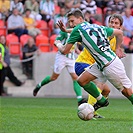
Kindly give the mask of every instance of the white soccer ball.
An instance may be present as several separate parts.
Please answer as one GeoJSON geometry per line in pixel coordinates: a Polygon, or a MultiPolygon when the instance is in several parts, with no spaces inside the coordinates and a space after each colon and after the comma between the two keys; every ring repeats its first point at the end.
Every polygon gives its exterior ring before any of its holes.
{"type": "Polygon", "coordinates": [[[91,104],[87,103],[83,103],[79,106],[78,107],[78,112],[77,113],[79,118],[83,120],[87,121],[92,119],[94,115],[94,108],[91,104]]]}

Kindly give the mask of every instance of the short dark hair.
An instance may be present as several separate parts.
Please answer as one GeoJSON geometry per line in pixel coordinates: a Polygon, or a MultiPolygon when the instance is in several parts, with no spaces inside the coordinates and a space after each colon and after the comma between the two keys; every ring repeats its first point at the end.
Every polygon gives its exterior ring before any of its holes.
{"type": "Polygon", "coordinates": [[[24,11],[27,12],[27,11],[31,12],[31,8],[30,10],[29,8],[24,11]]]}
{"type": "Polygon", "coordinates": [[[82,17],[84,20],[84,16],[81,10],[77,8],[78,9],[75,9],[67,13],[67,17],[74,16],[77,18],[82,17]]]}
{"type": "Polygon", "coordinates": [[[88,9],[84,14],[89,13],[87,14],[91,14],[91,13],[88,9]]]}
{"type": "Polygon", "coordinates": [[[109,23],[111,19],[115,18],[119,19],[120,23],[120,26],[123,25],[123,19],[121,15],[119,14],[115,14],[117,13],[113,14],[109,17],[109,23]]]}

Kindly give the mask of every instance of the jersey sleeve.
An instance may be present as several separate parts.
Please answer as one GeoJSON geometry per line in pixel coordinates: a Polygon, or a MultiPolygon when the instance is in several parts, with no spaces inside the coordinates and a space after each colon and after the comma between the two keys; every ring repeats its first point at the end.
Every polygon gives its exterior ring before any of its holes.
{"type": "Polygon", "coordinates": [[[112,28],[106,27],[107,37],[111,36],[113,33],[114,29],[112,28]]]}
{"type": "Polygon", "coordinates": [[[77,42],[81,42],[82,40],[82,39],[78,30],[78,28],[74,28],[71,34],[70,35],[69,40],[68,38],[67,44],[75,44],[77,42]]]}
{"type": "Polygon", "coordinates": [[[67,33],[65,32],[60,31],[59,35],[56,37],[56,40],[61,40],[59,41],[65,40],[63,39],[67,37],[67,33]]]}

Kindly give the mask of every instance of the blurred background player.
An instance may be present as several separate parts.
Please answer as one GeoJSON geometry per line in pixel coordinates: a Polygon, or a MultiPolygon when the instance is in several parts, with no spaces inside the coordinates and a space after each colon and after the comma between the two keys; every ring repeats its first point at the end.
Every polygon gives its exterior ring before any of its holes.
{"type": "MultiPolygon", "coordinates": [[[[33,91],[33,95],[36,96],[41,87],[47,84],[52,81],[56,80],[59,76],[64,68],[65,68],[66,66],[67,70],[72,78],[73,82],[73,87],[77,97],[78,105],[79,105],[84,102],[87,102],[86,99],[82,98],[82,92],[81,88],[77,82],[76,80],[78,76],[76,74],[74,69],[75,61],[75,48],[77,46],[74,46],[73,48],[72,46],[71,52],[69,54],[65,55],[62,54],[58,51],[56,55],[54,67],[54,70],[51,76],[49,76],[49,75],[44,78],[39,84],[38,83],[36,87],[33,91]]],[[[68,39],[70,34],[65,32],[63,32],[61,31],[59,35],[58,35],[56,39],[55,44],[58,47],[63,47],[66,43],[67,39],[68,39]]]]}
{"type": "MultiPolygon", "coordinates": [[[[78,76],[85,71],[85,67],[86,68],[94,63],[95,61],[93,57],[91,55],[87,50],[85,47],[84,50],[81,52],[76,60],[75,67],[75,71],[78,76]]],[[[123,20],[122,16],[118,14],[114,14],[109,17],[108,26],[113,28],[120,29],[122,28],[123,20]]],[[[109,97],[108,96],[110,92],[110,91],[109,87],[105,84],[102,83],[97,80],[93,81],[96,83],[98,87],[100,92],[102,92],[102,93],[105,97],[109,97]]],[[[116,39],[114,35],[113,37],[111,37],[109,38],[110,44],[111,49],[115,52],[116,46],[116,39]]],[[[90,95],[88,97],[88,103],[91,103],[89,104],[94,105],[96,103],[96,99],[90,95]]],[[[94,117],[97,118],[103,118],[103,116],[99,115],[96,111],[94,117]]]]}

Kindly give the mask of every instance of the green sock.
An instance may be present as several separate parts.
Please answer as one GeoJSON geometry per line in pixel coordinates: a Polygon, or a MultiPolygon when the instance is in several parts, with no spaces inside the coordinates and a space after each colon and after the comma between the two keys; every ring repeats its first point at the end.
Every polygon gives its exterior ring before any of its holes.
{"type": "Polygon", "coordinates": [[[98,90],[96,85],[92,82],[92,81],[88,83],[84,86],[83,87],[85,91],[86,91],[95,98],[96,98],[99,104],[103,104],[105,101],[106,100],[98,90]]]}
{"type": "Polygon", "coordinates": [[[100,94],[100,93],[97,88],[95,84],[92,82],[87,83],[85,86],[82,87],[86,90],[84,91],[86,91],[90,94],[95,98],[97,98],[100,94]]]}
{"type": "Polygon", "coordinates": [[[76,94],[78,102],[81,100],[82,100],[82,91],[80,86],[77,81],[73,81],[73,84],[74,90],[76,94]]]}
{"type": "Polygon", "coordinates": [[[133,94],[129,97],[128,98],[131,102],[133,105],[133,94]]]}
{"type": "Polygon", "coordinates": [[[41,87],[46,84],[48,84],[51,80],[50,81],[50,76],[46,76],[38,85],[40,86],[38,87],[41,87]]]}

